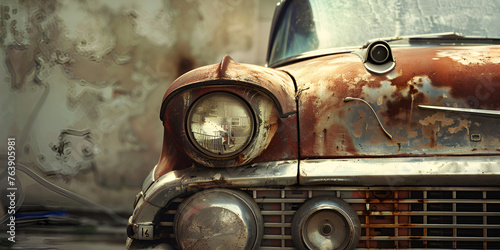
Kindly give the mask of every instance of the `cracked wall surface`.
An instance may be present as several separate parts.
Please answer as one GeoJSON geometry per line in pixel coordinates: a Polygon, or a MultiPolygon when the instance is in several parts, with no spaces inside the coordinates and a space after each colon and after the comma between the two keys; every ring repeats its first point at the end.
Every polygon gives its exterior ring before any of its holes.
{"type": "MultiPolygon", "coordinates": [[[[162,96],[169,85],[175,78],[193,68],[218,62],[226,53],[239,62],[264,64],[265,52],[272,13],[276,1],[216,0],[212,1],[192,0],[179,1],[159,0],[137,1],[116,1],[94,0],[70,1],[57,0],[40,1],[8,0],[0,2],[0,71],[1,141],[7,141],[7,137],[16,137],[18,162],[53,183],[117,211],[128,212],[145,176],[154,167],[160,155],[163,132],[159,114],[162,96]]],[[[19,173],[25,193],[25,204],[42,205],[55,197],[49,193],[42,197],[31,179],[19,173]]],[[[7,144],[0,145],[0,154],[5,156],[7,144]]]]}

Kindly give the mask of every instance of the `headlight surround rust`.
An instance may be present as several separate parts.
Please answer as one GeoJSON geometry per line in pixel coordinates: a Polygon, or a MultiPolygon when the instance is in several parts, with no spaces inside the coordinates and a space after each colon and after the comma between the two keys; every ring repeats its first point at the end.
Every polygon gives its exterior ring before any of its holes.
{"type": "Polygon", "coordinates": [[[243,151],[250,143],[255,132],[255,119],[253,111],[245,101],[236,95],[226,92],[212,92],[201,97],[193,103],[187,115],[186,130],[191,143],[199,150],[208,156],[225,158],[233,156],[243,151]]]}

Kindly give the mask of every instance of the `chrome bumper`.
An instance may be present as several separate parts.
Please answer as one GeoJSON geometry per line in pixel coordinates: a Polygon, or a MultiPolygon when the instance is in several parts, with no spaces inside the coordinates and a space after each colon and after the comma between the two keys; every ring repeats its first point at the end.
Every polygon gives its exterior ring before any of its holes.
{"type": "Polygon", "coordinates": [[[460,157],[425,157],[391,158],[380,158],[320,160],[304,160],[300,162],[300,168],[299,181],[301,185],[321,185],[325,184],[339,186],[453,186],[480,186],[491,185],[496,186],[500,185],[500,156],[462,156],[460,157]]]}
{"type": "Polygon", "coordinates": [[[216,187],[238,188],[259,187],[285,187],[297,184],[298,163],[297,159],[292,161],[285,161],[261,163],[234,168],[225,168],[221,169],[192,167],[187,169],[174,171],[168,173],[156,180],[145,192],[141,192],[136,199],[136,203],[133,214],[129,219],[127,227],[127,234],[129,238],[143,240],[153,240],[159,238],[157,227],[158,215],[161,209],[165,207],[175,198],[197,190],[216,187]]]}

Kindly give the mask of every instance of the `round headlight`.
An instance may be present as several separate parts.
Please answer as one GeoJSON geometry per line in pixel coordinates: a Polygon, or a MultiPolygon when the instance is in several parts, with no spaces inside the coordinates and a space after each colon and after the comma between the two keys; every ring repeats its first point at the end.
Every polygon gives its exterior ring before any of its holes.
{"type": "Polygon", "coordinates": [[[187,119],[187,132],[193,144],[200,150],[208,155],[220,157],[232,156],[242,151],[249,144],[254,132],[254,116],[248,105],[240,98],[232,94],[223,92],[215,92],[202,97],[195,102],[190,110],[187,119]]]}

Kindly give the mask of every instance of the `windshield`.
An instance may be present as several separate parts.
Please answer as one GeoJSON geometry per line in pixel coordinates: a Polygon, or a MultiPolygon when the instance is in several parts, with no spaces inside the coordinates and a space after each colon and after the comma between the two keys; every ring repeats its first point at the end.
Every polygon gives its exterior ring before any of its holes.
{"type": "Polygon", "coordinates": [[[268,64],[272,65],[281,60],[316,50],[347,47],[358,47],[363,45],[369,40],[377,38],[451,32],[459,33],[465,36],[500,37],[500,1],[440,0],[380,0],[376,1],[350,0],[323,1],[318,0],[291,0],[286,2],[277,22],[273,34],[268,60],[268,64]]]}

